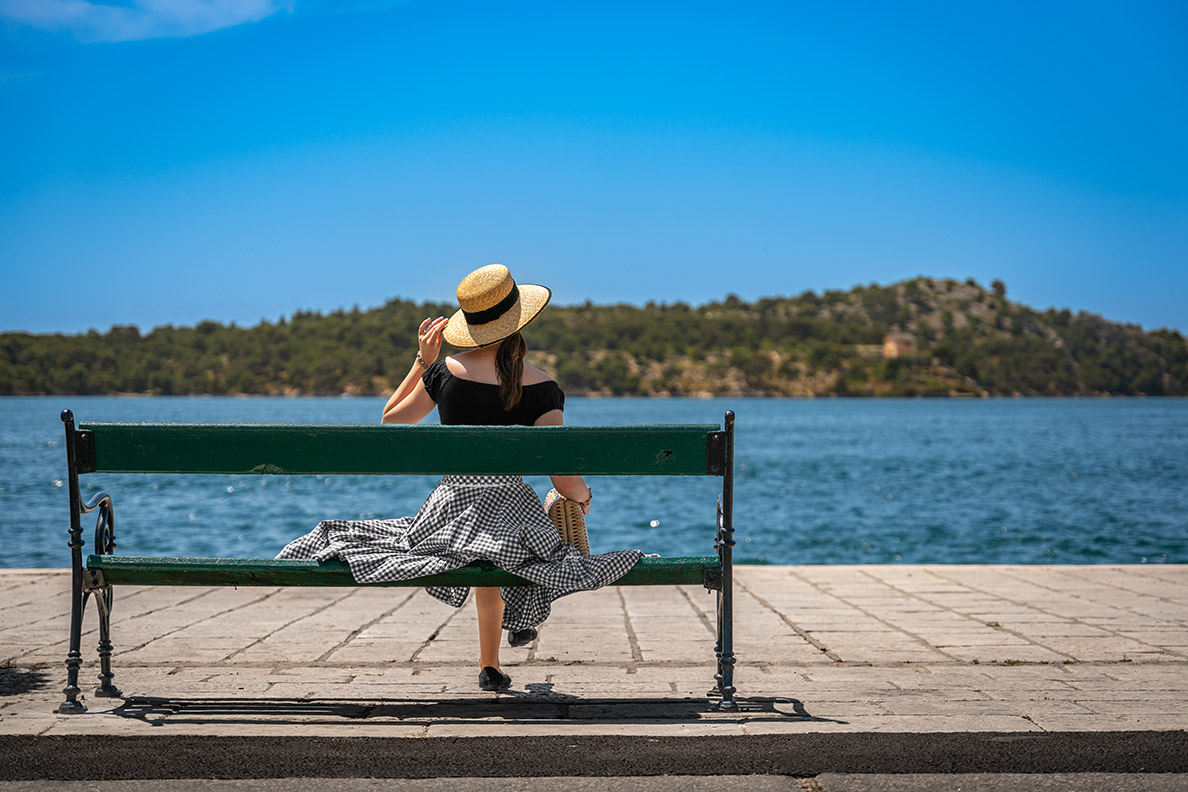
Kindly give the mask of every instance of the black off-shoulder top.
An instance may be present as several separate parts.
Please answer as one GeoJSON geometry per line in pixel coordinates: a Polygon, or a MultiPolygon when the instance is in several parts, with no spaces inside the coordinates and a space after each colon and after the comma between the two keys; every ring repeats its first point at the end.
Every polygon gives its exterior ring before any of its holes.
{"type": "Polygon", "coordinates": [[[523,386],[521,400],[513,409],[505,411],[498,385],[462,379],[450,372],[443,357],[431,364],[421,377],[428,394],[438,406],[440,423],[444,425],[513,425],[532,426],[540,416],[554,409],[564,410],[564,393],[555,382],[549,381],[523,386]]]}

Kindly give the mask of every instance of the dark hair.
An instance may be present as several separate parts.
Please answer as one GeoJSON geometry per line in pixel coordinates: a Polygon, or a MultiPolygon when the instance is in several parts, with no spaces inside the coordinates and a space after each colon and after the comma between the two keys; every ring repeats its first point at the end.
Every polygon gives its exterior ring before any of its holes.
{"type": "Polygon", "coordinates": [[[510,411],[518,405],[522,396],[522,381],[526,343],[521,333],[517,332],[502,341],[496,354],[495,366],[499,382],[499,392],[504,404],[505,411],[510,411]]]}

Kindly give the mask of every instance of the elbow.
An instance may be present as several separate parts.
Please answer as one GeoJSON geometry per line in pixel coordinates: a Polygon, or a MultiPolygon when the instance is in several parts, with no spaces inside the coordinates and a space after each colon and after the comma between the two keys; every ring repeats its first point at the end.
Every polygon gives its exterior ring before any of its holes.
{"type": "Polygon", "coordinates": [[[551,477],[551,481],[555,489],[563,496],[570,500],[583,501],[587,499],[590,491],[583,477],[572,475],[556,475],[551,477]]]}

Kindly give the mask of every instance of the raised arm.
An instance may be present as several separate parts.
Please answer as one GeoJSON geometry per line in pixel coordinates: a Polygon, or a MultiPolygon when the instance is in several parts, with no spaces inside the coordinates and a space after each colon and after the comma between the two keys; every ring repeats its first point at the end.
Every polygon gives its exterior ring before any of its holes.
{"type": "MultiPolygon", "coordinates": [[[[591,491],[583,477],[576,475],[554,475],[550,477],[553,485],[562,496],[579,504],[585,515],[589,513],[592,495],[591,491]]],[[[556,409],[544,414],[535,422],[534,426],[563,426],[563,411],[556,409]]]]}
{"type": "Polygon", "coordinates": [[[436,405],[425,390],[421,377],[426,368],[436,360],[443,340],[441,334],[448,320],[439,316],[436,320],[426,319],[421,323],[418,333],[419,352],[409,371],[384,406],[380,423],[401,424],[416,424],[431,412],[436,405]]]}

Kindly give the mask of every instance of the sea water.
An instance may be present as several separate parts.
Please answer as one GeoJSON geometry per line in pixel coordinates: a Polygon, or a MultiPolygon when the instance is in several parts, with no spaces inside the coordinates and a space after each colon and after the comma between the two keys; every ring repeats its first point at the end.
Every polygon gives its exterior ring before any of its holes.
{"type": "MultiPolygon", "coordinates": [[[[907,563],[1188,563],[1188,399],[801,400],[767,399],[568,399],[565,417],[570,424],[717,423],[728,408],[737,414],[736,473],[736,558],[743,563],[796,564],[907,563]]],[[[91,474],[82,478],[83,498],[104,489],[113,495],[120,554],[271,557],[287,542],[327,518],[383,518],[414,514],[436,481],[434,477],[91,474]]],[[[0,567],[68,567],[68,504],[61,410],[70,407],[79,421],[333,423],[377,422],[382,398],[86,397],[0,397],[0,567]]],[[[717,479],[708,477],[591,477],[594,499],[588,525],[593,552],[635,547],[664,555],[711,554],[717,479]]],[[[542,496],[550,486],[544,477],[528,479],[542,496]]],[[[84,534],[89,546],[93,517],[86,516],[84,534]]]]}

